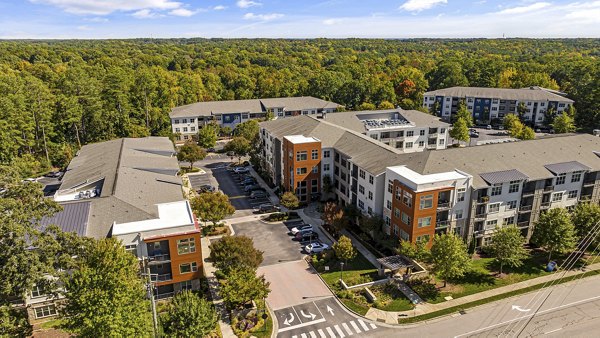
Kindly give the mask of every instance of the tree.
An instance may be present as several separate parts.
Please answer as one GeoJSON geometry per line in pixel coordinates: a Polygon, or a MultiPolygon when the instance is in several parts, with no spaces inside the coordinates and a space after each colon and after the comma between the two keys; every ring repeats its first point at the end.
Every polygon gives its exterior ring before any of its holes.
{"type": "Polygon", "coordinates": [[[468,142],[470,139],[468,126],[466,122],[463,118],[460,118],[456,120],[456,121],[453,125],[449,133],[452,138],[459,141],[468,142]]]}
{"type": "Polygon", "coordinates": [[[524,104],[526,103],[522,101],[518,103],[517,107],[517,111],[518,117],[521,122],[524,121],[525,115],[527,112],[527,106],[524,104]]]}
{"type": "Polygon", "coordinates": [[[185,290],[176,295],[169,304],[168,313],[163,324],[164,330],[167,335],[177,337],[205,337],[216,328],[219,317],[212,303],[206,299],[198,297],[195,293],[185,290]]]}
{"type": "Polygon", "coordinates": [[[444,280],[444,288],[447,284],[447,280],[462,277],[470,267],[471,260],[467,252],[467,249],[461,238],[452,233],[452,234],[435,235],[431,249],[431,256],[433,264],[433,270],[438,276],[444,280]]]}
{"type": "Polygon", "coordinates": [[[270,121],[275,119],[275,115],[273,111],[271,110],[269,110],[265,115],[265,121],[270,121]]]}
{"type": "Polygon", "coordinates": [[[399,255],[403,255],[410,258],[414,259],[418,261],[427,260],[430,254],[427,248],[427,241],[423,240],[418,241],[415,243],[401,239],[399,242],[399,245],[396,251],[399,255]]]}
{"type": "Polygon", "coordinates": [[[228,197],[219,191],[214,192],[204,192],[192,198],[190,202],[191,207],[195,214],[202,220],[212,222],[214,227],[224,218],[231,215],[235,212],[235,208],[231,204],[228,197]]]}
{"type": "Polygon", "coordinates": [[[235,127],[235,134],[239,137],[243,137],[252,144],[258,139],[259,129],[259,125],[257,120],[253,119],[239,124],[235,127]]]}
{"type": "Polygon", "coordinates": [[[64,322],[64,326],[67,330],[80,336],[148,336],[152,330],[150,311],[150,304],[146,297],[146,289],[139,275],[139,263],[136,257],[125,250],[120,241],[114,238],[107,238],[93,242],[85,253],[77,258],[76,267],[71,273],[64,276],[63,281],[65,288],[64,294],[66,298],[65,306],[60,310],[64,322]]]}
{"type": "MultiPolygon", "coordinates": [[[[579,202],[571,214],[571,219],[578,237],[583,239],[593,233],[597,225],[600,224],[600,206],[597,204],[589,202],[579,202]]],[[[600,244],[600,236],[596,235],[594,239],[590,241],[590,245],[594,248],[600,244]]]]}
{"type": "Polygon", "coordinates": [[[178,161],[183,162],[190,162],[190,171],[193,167],[193,163],[204,159],[207,155],[206,151],[196,144],[190,141],[189,141],[182,145],[179,149],[177,156],[178,161]]]}
{"type": "Polygon", "coordinates": [[[198,133],[198,145],[204,149],[213,148],[216,144],[218,136],[217,134],[218,126],[213,124],[208,124],[201,128],[198,133]]]}
{"type": "Polygon", "coordinates": [[[336,232],[338,233],[345,228],[346,224],[345,216],[343,209],[339,207],[335,204],[331,202],[325,204],[321,217],[325,224],[331,225],[336,232]]]}
{"type": "Polygon", "coordinates": [[[300,203],[298,197],[292,192],[288,191],[283,193],[280,198],[280,204],[290,210],[298,208],[300,203]]]}
{"type": "Polygon", "coordinates": [[[514,114],[508,114],[504,116],[503,123],[504,129],[510,132],[510,131],[517,122],[521,122],[520,121],[518,116],[514,114]]]}
{"type": "Polygon", "coordinates": [[[492,236],[490,246],[486,249],[494,256],[496,261],[500,264],[500,269],[499,273],[502,274],[503,268],[505,264],[511,267],[518,267],[522,266],[522,262],[528,255],[524,247],[526,239],[521,236],[520,231],[516,226],[511,225],[505,227],[496,229],[496,231],[492,236]]]}
{"type": "Polygon", "coordinates": [[[375,110],[376,108],[375,104],[368,102],[364,102],[360,104],[356,107],[356,110],[360,111],[375,110]]]}
{"type": "Polygon", "coordinates": [[[393,109],[395,108],[394,104],[388,101],[381,101],[377,107],[377,109],[382,109],[380,110],[389,109],[393,109]]]}
{"type": "Polygon", "coordinates": [[[530,127],[528,126],[524,126],[518,138],[522,140],[531,140],[535,139],[535,134],[534,130],[530,127]]]}
{"type": "Polygon", "coordinates": [[[246,268],[238,268],[240,267],[234,269],[228,274],[227,279],[220,280],[220,294],[227,305],[229,309],[239,308],[245,304],[253,300],[266,298],[270,291],[269,287],[270,283],[266,281],[264,275],[256,276],[255,270],[246,268]]]}
{"type": "Polygon", "coordinates": [[[574,226],[566,209],[560,208],[549,209],[546,213],[541,214],[539,220],[536,222],[531,241],[541,247],[549,253],[548,260],[550,260],[553,253],[565,253],[574,249],[577,243],[577,237],[574,226]]]}
{"type": "Polygon", "coordinates": [[[238,156],[238,160],[241,161],[241,157],[246,156],[250,152],[251,148],[250,142],[246,138],[237,136],[239,137],[235,137],[225,145],[224,150],[227,152],[231,152],[238,156]]]}
{"type": "Polygon", "coordinates": [[[554,130],[554,132],[558,134],[574,132],[576,129],[574,118],[570,116],[566,113],[562,113],[555,117],[552,126],[554,130]]]}
{"type": "Polygon", "coordinates": [[[361,214],[359,225],[360,229],[366,233],[373,237],[374,234],[382,229],[384,222],[383,218],[377,215],[369,215],[369,216],[361,214]]]}
{"type": "Polygon", "coordinates": [[[347,237],[342,235],[336,243],[332,247],[334,251],[337,258],[347,263],[347,261],[356,258],[357,252],[352,244],[352,241],[347,237]]]}
{"type": "Polygon", "coordinates": [[[459,101],[459,106],[456,114],[456,118],[457,120],[461,118],[465,121],[468,128],[472,128],[474,126],[473,117],[472,113],[468,110],[464,100],[459,101]]]}
{"type": "Polygon", "coordinates": [[[227,274],[233,269],[239,267],[256,270],[263,260],[263,252],[255,248],[253,241],[251,238],[244,236],[224,236],[221,239],[210,245],[210,257],[216,267],[227,274]]]}

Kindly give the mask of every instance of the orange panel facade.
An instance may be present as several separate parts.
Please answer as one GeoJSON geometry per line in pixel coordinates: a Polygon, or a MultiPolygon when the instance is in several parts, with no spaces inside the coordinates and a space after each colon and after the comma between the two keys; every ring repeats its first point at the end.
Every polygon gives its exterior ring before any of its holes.
{"type": "Polygon", "coordinates": [[[190,281],[202,277],[202,266],[201,241],[200,243],[201,234],[199,230],[188,232],[165,236],[159,238],[155,237],[150,240],[146,240],[146,243],[163,242],[168,240],[168,245],[170,260],[170,272],[172,276],[171,280],[157,282],[156,286],[161,286],[178,283],[184,281],[190,281]]]}
{"type": "Polygon", "coordinates": [[[299,198],[301,202],[310,202],[311,194],[320,192],[321,178],[321,141],[297,143],[295,144],[284,138],[282,147],[283,153],[283,179],[282,184],[287,191],[294,191],[299,198]]]}

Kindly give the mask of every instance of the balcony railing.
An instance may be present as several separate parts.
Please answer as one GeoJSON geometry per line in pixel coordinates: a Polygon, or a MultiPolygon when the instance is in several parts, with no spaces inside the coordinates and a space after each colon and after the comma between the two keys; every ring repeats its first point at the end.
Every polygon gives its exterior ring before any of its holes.
{"type": "Polygon", "coordinates": [[[485,195],[487,196],[482,196],[478,198],[477,203],[482,204],[488,203],[489,201],[489,196],[485,195]]]}
{"type": "Polygon", "coordinates": [[[589,182],[585,182],[583,183],[583,187],[591,187],[595,185],[595,181],[591,181],[589,182]]]}
{"type": "Polygon", "coordinates": [[[440,229],[448,227],[450,225],[450,221],[446,220],[444,221],[440,221],[436,222],[436,226],[435,227],[436,229],[440,229]]]}
{"type": "Polygon", "coordinates": [[[156,282],[161,282],[168,281],[172,280],[172,274],[170,273],[165,274],[151,275],[151,281],[156,282]]]}
{"type": "Polygon", "coordinates": [[[529,226],[529,221],[520,221],[522,222],[518,222],[517,225],[518,228],[524,228],[529,226]]]}
{"type": "Polygon", "coordinates": [[[169,298],[174,296],[174,292],[170,292],[166,293],[162,293],[155,296],[156,299],[162,299],[169,298]]]}
{"type": "Polygon", "coordinates": [[[450,202],[448,201],[439,201],[437,205],[437,209],[445,209],[450,208],[450,202]]]}
{"type": "Polygon", "coordinates": [[[486,219],[487,214],[483,213],[481,214],[477,214],[474,216],[475,220],[482,220],[486,219]]]}
{"type": "Polygon", "coordinates": [[[535,194],[535,190],[530,190],[528,191],[523,191],[522,195],[523,197],[532,196],[535,194]]]}
{"type": "Polygon", "coordinates": [[[554,187],[555,186],[552,185],[544,187],[544,192],[547,192],[554,191],[554,187]]]}
{"type": "Polygon", "coordinates": [[[551,206],[551,202],[544,202],[542,203],[541,203],[540,207],[543,209],[549,208],[551,206]]]}
{"type": "Polygon", "coordinates": [[[157,254],[152,254],[148,256],[148,262],[163,262],[168,261],[170,260],[170,256],[169,254],[155,253],[157,254]]]}
{"type": "Polygon", "coordinates": [[[532,205],[523,205],[519,207],[519,212],[527,212],[532,210],[532,205]]]}

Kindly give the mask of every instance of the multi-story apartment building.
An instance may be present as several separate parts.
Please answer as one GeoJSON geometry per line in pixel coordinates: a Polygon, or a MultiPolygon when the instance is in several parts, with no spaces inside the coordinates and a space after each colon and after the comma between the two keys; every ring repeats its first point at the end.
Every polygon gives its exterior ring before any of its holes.
{"type": "Polygon", "coordinates": [[[457,111],[460,100],[464,100],[468,110],[472,113],[475,121],[480,124],[498,123],[508,114],[517,114],[520,102],[525,105],[526,111],[523,117],[525,121],[532,125],[537,126],[543,125],[546,118],[545,113],[551,108],[557,113],[561,113],[575,102],[567,98],[564,93],[539,87],[532,87],[519,89],[468,87],[451,87],[424,93],[423,106],[429,109],[437,108],[437,115],[447,121],[451,121],[453,116],[457,111]]]}
{"type": "Polygon", "coordinates": [[[528,239],[541,213],[550,208],[561,207],[572,207],[582,200],[589,200],[594,203],[600,202],[600,138],[590,135],[559,135],[535,140],[461,148],[407,153],[358,132],[332,124],[329,119],[300,118],[261,123],[262,155],[268,174],[276,184],[280,184],[282,155],[280,143],[287,135],[311,137],[321,142],[321,181],[328,175],[332,185],[335,198],[341,206],[352,205],[365,214],[379,215],[384,219],[385,229],[388,234],[414,242],[418,240],[429,240],[437,233],[452,231],[475,243],[477,247],[485,246],[498,226],[515,224],[528,239]]]}
{"type": "Polygon", "coordinates": [[[315,138],[298,135],[291,135],[283,138],[283,178],[282,183],[286,191],[294,191],[301,202],[306,202],[311,200],[320,193],[321,177],[321,141],[315,138]]]}
{"type": "MultiPolygon", "coordinates": [[[[183,195],[181,179],[177,175],[179,168],[172,142],[167,137],[149,137],[134,139],[120,139],[83,146],[70,163],[54,198],[65,209],[52,217],[43,219],[42,224],[56,224],[66,231],[93,238],[117,237],[123,240],[126,249],[139,258],[141,269],[150,268],[151,277],[155,285],[156,296],[160,298],[169,296],[183,289],[198,289],[202,268],[200,230],[189,204],[183,195]]],[[[37,290],[32,290],[24,299],[32,322],[56,315],[57,300],[48,298],[37,290]]]]}
{"type": "Polygon", "coordinates": [[[201,102],[173,108],[170,115],[172,130],[179,142],[185,142],[198,132],[199,128],[211,122],[234,129],[237,124],[252,119],[264,119],[268,112],[272,113],[275,119],[301,115],[311,115],[316,116],[336,111],[341,106],[335,103],[312,97],[287,97],[285,98],[276,98],[201,102]]]}

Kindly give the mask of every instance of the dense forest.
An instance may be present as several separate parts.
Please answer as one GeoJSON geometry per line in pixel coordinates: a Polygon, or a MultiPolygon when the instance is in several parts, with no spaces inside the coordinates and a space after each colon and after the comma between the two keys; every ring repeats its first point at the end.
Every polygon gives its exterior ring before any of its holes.
{"type": "Polygon", "coordinates": [[[253,40],[193,39],[139,40],[60,41],[0,41],[0,163],[11,163],[27,175],[52,165],[65,166],[74,152],[83,144],[120,137],[170,134],[168,114],[172,107],[199,101],[309,95],[335,101],[351,109],[363,107],[398,105],[407,109],[420,107],[424,91],[453,86],[473,86],[517,88],[534,85],[563,90],[576,102],[576,124],[582,132],[600,127],[600,39],[540,40],[520,39],[474,40],[369,40],[357,39],[273,40],[259,39],[253,40]]]}

